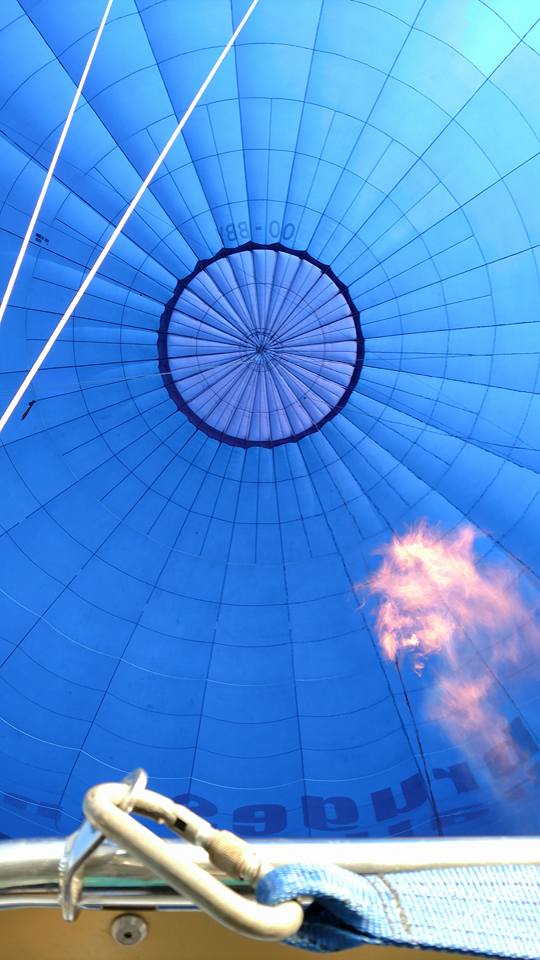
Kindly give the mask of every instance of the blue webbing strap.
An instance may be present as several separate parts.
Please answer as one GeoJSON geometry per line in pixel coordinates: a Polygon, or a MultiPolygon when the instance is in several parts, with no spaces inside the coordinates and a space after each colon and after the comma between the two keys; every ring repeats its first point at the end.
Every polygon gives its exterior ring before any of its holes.
{"type": "Polygon", "coordinates": [[[305,921],[298,934],[287,942],[295,946],[314,951],[334,951],[357,947],[364,943],[378,943],[460,951],[470,953],[536,960],[540,957],[540,867],[519,865],[457,868],[382,875],[359,876],[338,867],[292,864],[274,869],[259,881],[256,892],[258,902],[272,904],[302,896],[315,898],[313,904],[306,909],[305,921]]]}

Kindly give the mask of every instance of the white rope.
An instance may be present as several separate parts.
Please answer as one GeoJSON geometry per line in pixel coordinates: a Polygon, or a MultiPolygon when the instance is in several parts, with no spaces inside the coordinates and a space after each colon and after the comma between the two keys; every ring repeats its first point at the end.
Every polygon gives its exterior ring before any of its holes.
{"type": "Polygon", "coordinates": [[[66,310],[0,419],[0,433],[20,401],[58,338],[74,312],[91,282],[95,276],[130,217],[154,176],[168,154],[186,123],[257,5],[260,0],[252,0],[251,4],[201,86],[172,134],[140,186],[132,200],[66,310]]]}
{"type": "Polygon", "coordinates": [[[78,105],[86,80],[103,32],[112,4],[115,0],[108,0],[106,7],[91,49],[83,72],[62,130],[54,153],[19,251],[16,260],[0,305],[0,324],[3,319],[7,307],[27,249],[39,216],[47,191],[51,181],[76,109],[78,105]]]}

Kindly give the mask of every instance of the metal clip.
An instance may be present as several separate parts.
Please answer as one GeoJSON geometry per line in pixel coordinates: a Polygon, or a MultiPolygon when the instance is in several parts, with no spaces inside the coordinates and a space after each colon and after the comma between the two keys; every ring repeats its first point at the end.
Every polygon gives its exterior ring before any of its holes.
{"type": "MultiPolygon", "coordinates": [[[[234,834],[216,829],[188,809],[157,793],[141,787],[140,772],[134,788],[121,783],[106,783],[91,788],[84,798],[84,813],[100,842],[105,836],[128,851],[169,885],[226,926],[244,935],[263,940],[283,940],[297,932],[303,921],[303,908],[297,901],[288,901],[275,906],[265,906],[243,897],[194,863],[182,858],[179,849],[167,843],[131,816],[131,812],[141,815],[164,825],[183,838],[204,848],[213,862],[230,876],[245,879],[252,885],[272,866],[260,860],[249,845],[234,834]]],[[[83,860],[73,857],[69,883],[63,885],[69,896],[77,896],[81,867],[91,851],[87,845],[83,860]]]]}
{"type": "MultiPolygon", "coordinates": [[[[76,919],[80,911],[79,902],[84,880],[85,867],[88,860],[107,839],[105,834],[100,832],[85,819],[78,830],[73,834],[67,837],[62,858],[59,863],[60,882],[60,901],[63,918],[70,923],[76,919]]],[[[123,782],[126,788],[121,802],[121,808],[127,812],[131,811],[135,804],[137,796],[146,788],[148,778],[144,770],[137,769],[126,777],[123,782]]]]}

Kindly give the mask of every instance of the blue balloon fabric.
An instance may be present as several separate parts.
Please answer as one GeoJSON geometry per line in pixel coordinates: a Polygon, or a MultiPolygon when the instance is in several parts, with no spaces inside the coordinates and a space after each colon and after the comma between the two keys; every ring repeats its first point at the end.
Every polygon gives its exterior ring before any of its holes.
{"type": "Polygon", "coordinates": [[[162,318],[159,340],[160,367],[172,398],[196,425],[220,441],[245,446],[267,446],[297,440],[319,429],[344,406],[358,379],[364,349],[357,311],[344,288],[329,270],[308,257],[280,247],[249,244],[245,247],[221,252],[214,260],[200,264],[195,273],[181,282],[162,318]]]}
{"type": "MultiPolygon", "coordinates": [[[[534,0],[261,0],[0,439],[0,830],[7,836],[66,834],[78,825],[85,788],[144,766],[153,788],[188,803],[213,822],[248,836],[348,837],[533,832],[539,828],[540,710],[533,654],[499,672],[484,649],[485,670],[496,677],[499,719],[480,751],[452,738],[424,706],[433,675],[401,670],[385,659],[374,633],[372,609],[357,589],[380,563],[379,549],[422,518],[450,533],[466,522],[479,531],[478,563],[511,563],[521,590],[534,591],[540,564],[539,402],[540,230],[540,12],[534,0]]],[[[0,332],[0,401],[5,407],[248,6],[247,0],[116,0],[0,332]]],[[[0,287],[4,289],[103,12],[103,0],[4,0],[0,6],[0,287]]]]}

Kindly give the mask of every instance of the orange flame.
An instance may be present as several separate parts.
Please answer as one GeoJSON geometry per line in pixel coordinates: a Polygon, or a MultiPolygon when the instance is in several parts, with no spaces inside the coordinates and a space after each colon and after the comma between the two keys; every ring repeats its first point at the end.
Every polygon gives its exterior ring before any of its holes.
{"type": "Polygon", "coordinates": [[[486,700],[497,682],[495,670],[499,666],[515,664],[524,651],[531,648],[531,642],[539,649],[540,630],[531,623],[531,614],[516,585],[516,569],[511,565],[477,564],[473,548],[476,534],[472,526],[466,525],[448,536],[422,523],[401,538],[395,537],[382,551],[384,559],[380,567],[367,583],[368,591],[380,599],[376,617],[376,632],[385,655],[398,663],[401,656],[409,655],[414,669],[420,675],[429,656],[436,653],[441,671],[436,683],[437,715],[446,715],[454,730],[485,733],[494,715],[486,700]],[[480,646],[485,646],[489,639],[489,664],[475,656],[480,646]],[[473,666],[462,663],[472,655],[473,666]]]}

